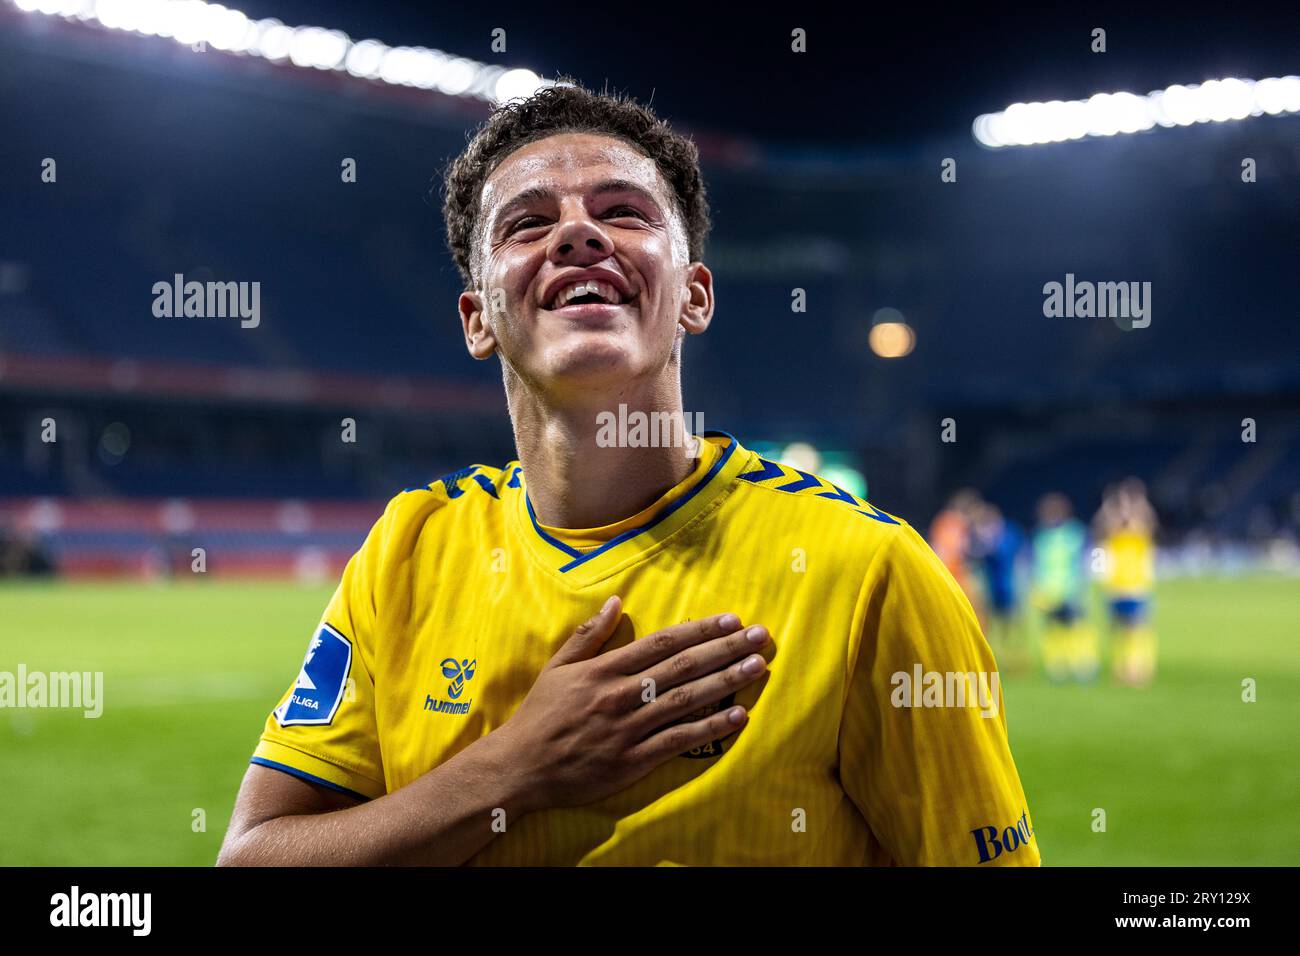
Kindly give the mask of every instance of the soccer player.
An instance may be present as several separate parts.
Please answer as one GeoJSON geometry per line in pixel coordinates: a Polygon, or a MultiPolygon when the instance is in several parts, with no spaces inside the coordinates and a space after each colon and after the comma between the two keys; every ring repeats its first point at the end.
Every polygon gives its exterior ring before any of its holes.
{"type": "Polygon", "coordinates": [[[969,565],[972,543],[972,519],[975,511],[982,502],[977,492],[971,489],[963,489],[953,494],[946,507],[934,517],[931,524],[928,539],[935,552],[966,595],[972,606],[981,625],[986,621],[983,605],[983,599],[969,565]]]}
{"type": "Polygon", "coordinates": [[[1027,650],[1021,639],[1020,619],[1022,582],[1020,559],[1025,537],[1016,523],[1007,519],[996,505],[981,501],[975,509],[971,537],[973,555],[980,560],[988,615],[986,633],[998,659],[1006,667],[1019,670],[1026,665],[1027,650]]]}
{"type": "Polygon", "coordinates": [[[393,498],[349,566],[321,619],[297,679],[267,720],[239,795],[219,862],[284,864],[399,863],[546,865],[1039,864],[1039,846],[1011,752],[995,663],[965,597],[912,528],[820,478],[761,458],[723,431],[652,444],[609,432],[615,411],[680,421],[683,340],[706,331],[714,314],[714,281],[701,256],[709,218],[695,147],[637,103],[563,84],[497,110],[448,169],[444,210],[451,250],[466,284],[457,305],[471,356],[500,362],[519,457],[499,468],[476,464],[393,498]]]}
{"type": "Polygon", "coordinates": [[[1096,532],[1106,555],[1104,583],[1107,594],[1111,631],[1111,661],[1113,674],[1118,683],[1144,687],[1154,679],[1157,650],[1155,633],[1150,624],[1151,599],[1155,578],[1155,550],[1153,540],[1157,522],[1155,512],[1147,497],[1144,483],[1135,476],[1121,482],[1105,497],[1096,518],[1096,532]]]}
{"type": "Polygon", "coordinates": [[[1035,604],[1045,617],[1041,644],[1044,669],[1050,679],[1058,682],[1070,679],[1089,681],[1096,677],[1100,667],[1095,633],[1087,623],[1086,600],[1088,581],[1086,566],[1087,530],[1074,516],[1071,503],[1064,494],[1054,492],[1043,496],[1038,503],[1038,527],[1032,541],[1032,585],[1035,604]]]}

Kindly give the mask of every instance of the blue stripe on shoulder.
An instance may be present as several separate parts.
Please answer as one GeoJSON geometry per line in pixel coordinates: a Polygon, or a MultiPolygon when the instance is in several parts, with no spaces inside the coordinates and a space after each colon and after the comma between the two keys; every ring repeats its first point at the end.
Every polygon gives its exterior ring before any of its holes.
{"type": "MultiPolygon", "coordinates": [[[[900,524],[897,520],[875,508],[864,500],[859,499],[825,479],[789,466],[784,466],[800,477],[780,485],[766,485],[777,491],[794,494],[828,486],[834,490],[817,492],[816,496],[845,502],[851,506],[856,513],[886,524],[900,524]]],[[[762,468],[741,474],[737,477],[757,485],[779,477],[787,477],[782,465],[760,457],[762,468]]]]}
{"type": "MultiPolygon", "coordinates": [[[[481,473],[476,473],[480,466],[470,465],[436,479],[425,486],[415,486],[403,489],[403,493],[418,491],[432,491],[437,484],[442,484],[448,498],[453,500],[464,495],[466,490],[460,483],[468,477],[472,476],[475,482],[494,499],[499,499],[499,490],[490,478],[481,473]]],[[[509,485],[511,487],[518,487],[518,474],[520,469],[517,468],[509,485]]]]}

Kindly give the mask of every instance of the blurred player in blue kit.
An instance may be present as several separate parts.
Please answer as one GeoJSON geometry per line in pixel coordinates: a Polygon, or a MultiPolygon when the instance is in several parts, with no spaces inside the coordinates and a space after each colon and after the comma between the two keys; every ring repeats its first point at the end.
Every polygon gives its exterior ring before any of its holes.
{"type": "Polygon", "coordinates": [[[981,500],[972,508],[971,553],[978,562],[982,574],[987,620],[985,631],[1001,667],[1014,670],[1028,665],[1028,649],[1021,626],[1022,580],[1021,558],[1025,541],[1024,534],[1016,523],[1006,518],[997,506],[981,500]]]}

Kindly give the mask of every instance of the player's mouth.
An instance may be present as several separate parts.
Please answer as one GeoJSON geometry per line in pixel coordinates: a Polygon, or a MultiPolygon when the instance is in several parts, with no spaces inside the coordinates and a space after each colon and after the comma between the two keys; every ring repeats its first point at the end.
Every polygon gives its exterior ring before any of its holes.
{"type": "Polygon", "coordinates": [[[621,280],[608,273],[598,277],[586,276],[566,277],[548,287],[542,307],[546,310],[568,318],[586,318],[595,319],[611,317],[636,298],[621,280]]]}

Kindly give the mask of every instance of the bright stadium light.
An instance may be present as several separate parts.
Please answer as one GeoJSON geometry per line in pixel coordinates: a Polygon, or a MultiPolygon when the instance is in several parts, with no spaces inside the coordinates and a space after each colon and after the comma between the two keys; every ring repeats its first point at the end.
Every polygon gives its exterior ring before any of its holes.
{"type": "Polygon", "coordinates": [[[1182,85],[1175,85],[1152,95],[1154,117],[1159,124],[1166,127],[1191,125],[1197,121],[1197,96],[1193,91],[1182,85]]]}
{"type": "Polygon", "coordinates": [[[203,20],[203,36],[207,43],[219,50],[233,52],[247,49],[250,33],[250,23],[246,15],[240,11],[212,5],[203,20]]]}
{"type": "MultiPolygon", "coordinates": [[[[423,89],[440,89],[444,78],[451,72],[452,59],[440,51],[422,48],[415,48],[407,62],[410,85],[423,89]]],[[[452,89],[456,88],[453,82],[452,89]]]]}
{"type": "Polygon", "coordinates": [[[873,324],[869,332],[868,341],[870,347],[877,356],[888,359],[901,358],[911,353],[915,346],[916,337],[913,328],[906,322],[902,313],[890,306],[877,310],[873,317],[873,324]]]}
{"type": "Polygon", "coordinates": [[[134,4],[129,0],[97,0],[94,10],[94,16],[102,25],[111,29],[124,30],[134,30],[142,14],[147,12],[150,5],[146,4],[134,4]]]}
{"type": "Polygon", "coordinates": [[[1263,111],[1271,115],[1276,115],[1282,112],[1300,112],[1300,77],[1289,76],[1282,78],[1272,78],[1259,81],[1255,88],[1256,101],[1263,111]]]}
{"type": "Polygon", "coordinates": [[[179,0],[167,6],[166,11],[170,16],[170,34],[176,42],[186,45],[198,44],[203,38],[203,30],[207,4],[202,3],[201,0],[179,0]]]}
{"type": "Polygon", "coordinates": [[[260,22],[256,46],[250,47],[251,51],[273,61],[285,60],[289,55],[294,34],[293,28],[288,27],[276,20],[260,22]]]}
{"type": "Polygon", "coordinates": [[[519,98],[527,98],[537,91],[544,83],[533,71],[525,69],[514,69],[504,72],[496,81],[494,92],[495,98],[499,103],[519,98]]]}
{"type": "Polygon", "coordinates": [[[822,462],[821,452],[811,443],[797,441],[789,444],[780,452],[776,460],[781,463],[806,472],[816,472],[820,470],[822,462]]]}
{"type": "Polygon", "coordinates": [[[456,58],[448,62],[438,78],[437,88],[449,95],[462,95],[469,89],[474,82],[479,64],[464,58],[456,58]]]}
{"type": "Polygon", "coordinates": [[[345,67],[352,76],[369,79],[378,77],[381,63],[388,48],[385,44],[374,40],[365,40],[352,45],[345,60],[345,67]]]}
{"type": "Polygon", "coordinates": [[[466,95],[499,103],[505,102],[497,94],[497,84],[503,74],[509,72],[505,67],[490,65],[478,70],[473,85],[466,95]]]}
{"type": "Polygon", "coordinates": [[[355,78],[436,91],[452,96],[465,96],[500,104],[555,84],[526,69],[511,69],[420,47],[391,47],[375,39],[352,40],[345,32],[314,26],[290,27],[274,17],[253,21],[242,11],[202,0],[7,0],[22,12],[93,21],[105,28],[174,39],[178,43],[198,49],[202,45],[233,54],[257,56],[277,63],[286,61],[301,69],[344,70],[355,78]]]}
{"type": "Polygon", "coordinates": [[[1189,85],[1178,84],[1141,96],[1129,92],[1099,93],[1086,100],[1012,104],[1001,112],[977,116],[972,125],[972,133],[978,143],[989,148],[1033,145],[1140,132],[1156,127],[1190,126],[1199,123],[1236,121],[1255,116],[1300,112],[1300,77],[1290,76],[1256,81],[1230,77],[1189,85]]]}
{"type": "Polygon", "coordinates": [[[378,75],[382,81],[394,85],[414,85],[414,80],[419,74],[417,62],[420,51],[411,48],[403,47],[394,47],[386,51],[381,62],[378,75]]]}
{"type": "Polygon", "coordinates": [[[882,323],[872,327],[869,336],[869,343],[874,353],[882,358],[892,359],[906,356],[914,349],[915,337],[913,330],[904,323],[882,323]]]}
{"type": "Polygon", "coordinates": [[[296,28],[290,43],[289,54],[291,62],[300,67],[311,67],[319,69],[335,69],[343,66],[351,40],[341,31],[327,30],[316,27],[296,28]]]}

